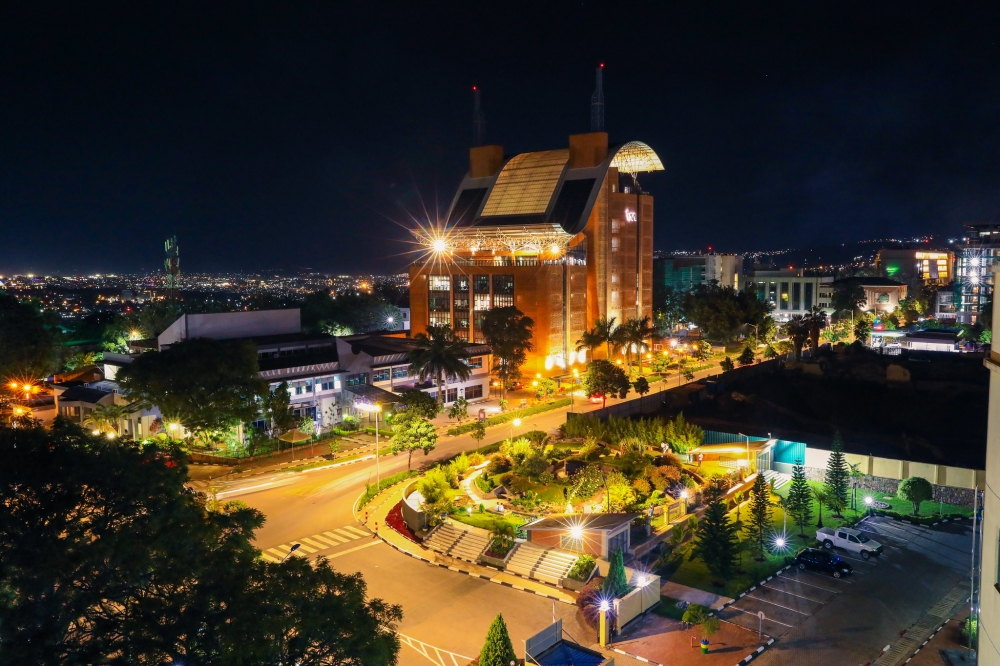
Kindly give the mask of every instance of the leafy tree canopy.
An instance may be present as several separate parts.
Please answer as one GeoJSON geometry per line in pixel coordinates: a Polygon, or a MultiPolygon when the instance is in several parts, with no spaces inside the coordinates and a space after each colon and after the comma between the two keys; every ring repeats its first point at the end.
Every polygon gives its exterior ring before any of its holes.
{"type": "Polygon", "coordinates": [[[484,315],[481,330],[485,341],[492,351],[493,372],[501,382],[501,397],[505,397],[505,393],[508,383],[521,377],[520,369],[526,361],[527,353],[533,349],[532,334],[534,322],[515,306],[489,309],[484,315]]]}
{"type": "Polygon", "coordinates": [[[913,515],[918,515],[921,502],[933,500],[933,489],[932,485],[928,480],[921,477],[909,477],[900,483],[897,493],[900,499],[911,502],[913,509],[913,515]]]}
{"type": "Polygon", "coordinates": [[[248,422],[256,419],[260,411],[259,401],[267,395],[267,383],[259,377],[255,345],[246,341],[216,340],[198,338],[178,342],[165,351],[144,353],[120,370],[116,379],[129,399],[146,407],[157,406],[167,419],[176,419],[186,427],[198,433],[224,429],[240,422],[248,422]]]}
{"type": "Polygon", "coordinates": [[[627,395],[631,385],[625,372],[618,366],[603,358],[590,362],[583,380],[583,385],[588,396],[601,395],[606,400],[607,396],[616,396],[623,400],[627,395]]]}
{"type": "Polygon", "coordinates": [[[5,384],[8,379],[30,380],[46,376],[57,367],[55,339],[41,312],[34,304],[20,301],[13,296],[0,291],[0,378],[5,384]]]}
{"type": "Polygon", "coordinates": [[[370,294],[338,294],[333,296],[328,289],[307,295],[302,304],[302,323],[305,330],[317,332],[321,331],[337,335],[358,334],[383,330],[400,330],[402,325],[402,317],[399,308],[378,295],[370,294]]]}
{"type": "Polygon", "coordinates": [[[410,468],[413,451],[422,450],[426,456],[435,447],[438,437],[435,427],[428,420],[411,411],[405,411],[394,416],[392,428],[393,434],[391,438],[391,450],[393,455],[406,451],[408,455],[408,469],[410,468]]]}
{"type": "Polygon", "coordinates": [[[440,405],[438,401],[427,393],[418,389],[408,389],[400,394],[400,401],[395,408],[396,412],[409,411],[428,419],[433,419],[440,412],[440,405]]]}
{"type": "Polygon", "coordinates": [[[701,330],[704,337],[710,340],[726,343],[733,339],[750,324],[759,326],[764,323],[771,309],[770,303],[759,298],[756,291],[751,288],[738,291],[730,287],[723,287],[714,282],[697,286],[685,295],[684,310],[686,320],[695,323],[701,330]]]}
{"type": "Polygon", "coordinates": [[[315,566],[295,556],[280,565],[263,561],[251,540],[265,518],[241,503],[212,504],[184,491],[185,465],[168,466],[158,450],[126,441],[93,437],[59,418],[50,432],[39,428],[0,429],[0,452],[7,463],[0,468],[0,532],[5,536],[0,542],[0,652],[8,663],[79,665],[101,663],[144,664],[181,663],[218,665],[275,664],[366,666],[395,664],[400,646],[394,631],[402,610],[377,599],[368,599],[363,577],[335,572],[324,559],[315,566]]]}

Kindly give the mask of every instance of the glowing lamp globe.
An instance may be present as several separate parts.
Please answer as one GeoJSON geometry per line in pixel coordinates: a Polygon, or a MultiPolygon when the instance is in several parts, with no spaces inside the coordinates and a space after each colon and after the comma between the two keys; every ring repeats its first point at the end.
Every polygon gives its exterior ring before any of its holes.
{"type": "Polygon", "coordinates": [[[433,241],[432,246],[433,251],[438,253],[442,253],[447,249],[447,245],[444,239],[438,238],[433,241]]]}
{"type": "Polygon", "coordinates": [[[582,538],[583,534],[583,527],[579,525],[575,525],[570,528],[570,535],[574,540],[578,540],[582,538]]]}
{"type": "Polygon", "coordinates": [[[608,601],[604,600],[602,600],[599,605],[599,610],[602,612],[606,612],[611,609],[610,608],[608,601]]]}

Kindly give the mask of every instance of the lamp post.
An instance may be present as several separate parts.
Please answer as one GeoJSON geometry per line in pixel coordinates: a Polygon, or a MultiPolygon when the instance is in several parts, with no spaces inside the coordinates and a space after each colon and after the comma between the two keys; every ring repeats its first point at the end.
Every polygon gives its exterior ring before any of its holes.
{"type": "Polygon", "coordinates": [[[516,418],[512,420],[511,429],[511,434],[510,438],[513,442],[515,428],[519,428],[522,422],[520,418],[516,418]]]}
{"type": "Polygon", "coordinates": [[[376,486],[378,489],[380,482],[380,467],[379,448],[380,444],[379,435],[379,414],[382,410],[382,406],[379,404],[355,403],[355,407],[369,413],[374,412],[375,416],[376,456],[376,486]]]}
{"type": "Polygon", "coordinates": [[[599,642],[602,647],[607,645],[607,614],[610,609],[610,605],[607,600],[602,600],[599,605],[600,619],[600,631],[599,642]]]}
{"type": "Polygon", "coordinates": [[[289,551],[282,559],[279,563],[279,564],[284,562],[292,553],[299,549],[299,548],[301,544],[298,543],[294,543],[296,544],[293,544],[289,551]]]}

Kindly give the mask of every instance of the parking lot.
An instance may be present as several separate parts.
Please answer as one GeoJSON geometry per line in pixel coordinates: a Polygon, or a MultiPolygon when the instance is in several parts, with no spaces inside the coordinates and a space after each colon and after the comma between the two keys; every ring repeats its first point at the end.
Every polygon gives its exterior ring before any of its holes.
{"type": "Polygon", "coordinates": [[[853,566],[855,573],[837,580],[828,574],[791,568],[782,571],[720,613],[722,619],[756,632],[760,623],[763,632],[778,640],[754,663],[769,664],[865,664],[879,655],[883,647],[904,635],[921,616],[968,574],[970,564],[971,528],[968,523],[952,523],[926,528],[881,518],[868,518],[858,528],[885,546],[883,556],[866,561],[854,554],[838,549],[833,551],[853,566]],[[759,620],[758,612],[764,612],[764,621],[759,620]]]}

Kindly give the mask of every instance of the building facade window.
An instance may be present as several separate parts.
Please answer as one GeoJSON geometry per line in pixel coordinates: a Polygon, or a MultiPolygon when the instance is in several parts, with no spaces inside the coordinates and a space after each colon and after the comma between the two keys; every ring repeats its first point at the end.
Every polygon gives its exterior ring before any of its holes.
{"type": "Polygon", "coordinates": [[[341,386],[340,377],[338,376],[323,378],[320,380],[321,384],[321,391],[340,390],[341,386]]]}
{"type": "Polygon", "coordinates": [[[428,324],[433,325],[451,325],[451,278],[447,275],[431,275],[428,279],[428,324]]]}
{"type": "Polygon", "coordinates": [[[378,382],[390,381],[390,368],[382,368],[380,369],[373,369],[372,374],[372,379],[373,383],[378,382]]]}
{"type": "Polygon", "coordinates": [[[470,386],[465,387],[465,398],[469,400],[482,398],[483,394],[483,386],[480,384],[470,386]]]}
{"type": "Polygon", "coordinates": [[[789,310],[789,282],[780,282],[780,304],[779,309],[784,310],[789,310]]]}
{"type": "Polygon", "coordinates": [[[493,296],[492,307],[496,308],[514,306],[514,275],[494,275],[492,280],[493,292],[493,296]]]}
{"type": "Polygon", "coordinates": [[[368,373],[357,373],[353,374],[347,375],[345,384],[350,387],[351,386],[355,386],[364,385],[368,383],[368,373]]]}
{"type": "Polygon", "coordinates": [[[468,275],[453,275],[453,308],[454,318],[453,331],[456,337],[467,340],[469,336],[470,320],[470,280],[468,275]]]}
{"type": "Polygon", "coordinates": [[[804,286],[804,310],[810,310],[813,306],[813,289],[814,285],[811,283],[806,283],[804,286]]]}
{"type": "Polygon", "coordinates": [[[446,398],[446,402],[455,402],[458,398],[458,388],[451,388],[447,389],[446,398]]]}
{"type": "Polygon", "coordinates": [[[801,283],[795,282],[792,286],[792,310],[800,310],[801,302],[801,283]]]}
{"type": "Polygon", "coordinates": [[[391,375],[392,379],[405,379],[409,376],[408,370],[408,366],[397,366],[392,368],[392,372],[391,375]]]}
{"type": "Polygon", "coordinates": [[[473,295],[473,341],[477,343],[482,343],[485,341],[481,331],[482,323],[485,311],[490,310],[490,276],[482,274],[475,274],[472,279],[473,295]]]}
{"type": "Polygon", "coordinates": [[[483,358],[482,356],[471,358],[466,360],[468,367],[474,369],[481,369],[483,366],[483,358]]]}
{"type": "Polygon", "coordinates": [[[611,248],[612,252],[618,252],[620,248],[620,239],[617,237],[612,237],[611,242],[611,248]]]}

